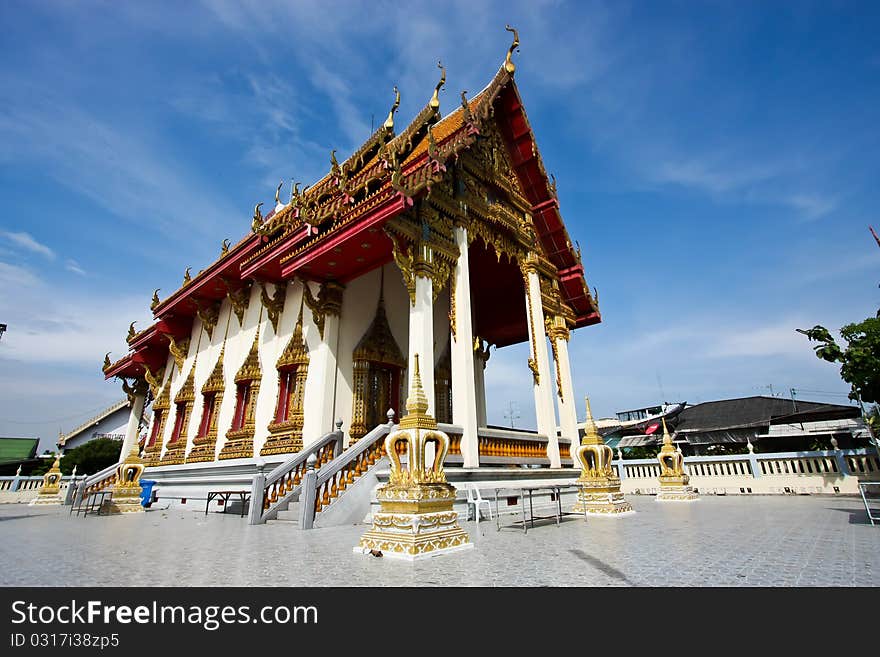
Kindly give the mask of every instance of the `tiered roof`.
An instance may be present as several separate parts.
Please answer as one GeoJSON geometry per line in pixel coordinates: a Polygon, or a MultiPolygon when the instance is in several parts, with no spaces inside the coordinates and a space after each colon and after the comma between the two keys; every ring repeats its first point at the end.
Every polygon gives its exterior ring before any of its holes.
{"type": "Polygon", "coordinates": [[[506,143],[509,158],[526,201],[530,204],[533,221],[544,255],[558,272],[562,300],[574,311],[575,328],[601,322],[598,306],[586,283],[579,253],[574,249],[561,217],[554,183],[548,178],[513,77],[515,68],[510,56],[519,43],[516,35],[505,62],[488,85],[469,101],[462,91],[462,105],[443,119],[440,115],[438,93],[445,80],[445,69],[431,99],[399,135],[394,130],[394,115],[399,104],[399,93],[387,119],[354,154],[339,164],[333,150],[330,171],[313,185],[300,190],[297,183],[287,204],[279,205],[263,218],[257,206],[250,234],[231,247],[225,242],[221,256],[163,301],[154,300],[153,310],[158,322],[128,340],[133,353],[104,368],[105,376],[139,376],[147,366],[152,370],[164,363],[167,333],[178,337],[187,333],[200,303],[219,301],[231,290],[242,288],[252,278],[278,282],[293,276],[315,280],[335,279],[344,282],[388,259],[390,240],[377,227],[412,204],[415,198],[424,196],[462,152],[470,148],[493,121],[506,143]],[[351,246],[351,236],[370,234],[369,241],[358,240],[361,249],[351,246]]]}

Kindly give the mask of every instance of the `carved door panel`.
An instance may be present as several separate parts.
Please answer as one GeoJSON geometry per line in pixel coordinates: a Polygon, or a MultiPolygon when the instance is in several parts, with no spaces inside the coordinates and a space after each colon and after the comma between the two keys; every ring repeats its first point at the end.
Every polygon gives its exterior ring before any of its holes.
{"type": "Polygon", "coordinates": [[[399,369],[378,364],[371,364],[369,371],[366,389],[366,425],[370,430],[376,426],[387,422],[386,412],[390,408],[397,409],[399,378],[399,369]]]}

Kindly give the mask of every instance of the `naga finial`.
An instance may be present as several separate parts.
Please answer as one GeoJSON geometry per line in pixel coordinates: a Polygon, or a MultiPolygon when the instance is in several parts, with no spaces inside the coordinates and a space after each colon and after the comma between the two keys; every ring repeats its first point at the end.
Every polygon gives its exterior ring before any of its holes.
{"type": "Polygon", "coordinates": [[[151,309],[156,307],[160,302],[160,300],[158,296],[158,291],[162,288],[157,288],[154,292],[151,302],[151,309]]]}
{"type": "Polygon", "coordinates": [[[443,67],[442,62],[438,60],[438,66],[441,70],[441,77],[435,88],[434,92],[429,104],[435,111],[439,110],[440,103],[439,102],[439,90],[445,85],[446,79],[446,74],[445,67],[443,67]]]}
{"type": "Polygon", "coordinates": [[[283,185],[283,180],[281,180],[276,190],[275,198],[276,206],[281,204],[280,203],[280,192],[283,185]]]}
{"type": "Polygon", "coordinates": [[[289,201],[291,204],[295,198],[299,195],[298,187],[300,183],[298,182],[295,183],[293,179],[291,179],[291,191],[289,201]]]}
{"type": "Polygon", "coordinates": [[[109,354],[112,352],[107,352],[105,355],[102,370],[105,371],[111,367],[112,363],[109,358],[109,354]]]}
{"type": "Polygon", "coordinates": [[[252,224],[252,231],[256,233],[262,224],[263,220],[263,217],[259,208],[263,205],[262,201],[255,206],[252,224]]]}
{"type": "Polygon", "coordinates": [[[470,110],[469,104],[467,98],[466,99],[467,90],[461,90],[461,102],[463,117],[465,123],[471,123],[473,120],[470,110]]]}
{"type": "Polygon", "coordinates": [[[512,60],[512,53],[520,46],[518,31],[508,24],[505,28],[508,31],[513,33],[514,37],[511,46],[509,47],[505,62],[504,67],[508,74],[513,75],[515,71],[515,65],[512,60]]]}
{"type": "Polygon", "coordinates": [[[340,169],[339,164],[335,156],[336,149],[332,149],[330,157],[331,167],[331,174],[337,177],[340,173],[340,169]]]}
{"type": "Polygon", "coordinates": [[[389,132],[393,131],[394,125],[394,115],[398,108],[400,103],[400,94],[396,85],[394,88],[395,97],[395,101],[383,126],[385,130],[389,132]]]}
{"type": "Polygon", "coordinates": [[[183,280],[183,284],[185,285],[191,282],[191,277],[190,273],[191,267],[187,267],[185,270],[183,280]]]}
{"type": "Polygon", "coordinates": [[[228,238],[223,240],[222,245],[221,252],[221,256],[225,256],[229,251],[230,241],[228,238]]]}
{"type": "Polygon", "coordinates": [[[136,334],[134,327],[136,321],[133,321],[130,325],[128,331],[127,340],[131,340],[136,334]]]}

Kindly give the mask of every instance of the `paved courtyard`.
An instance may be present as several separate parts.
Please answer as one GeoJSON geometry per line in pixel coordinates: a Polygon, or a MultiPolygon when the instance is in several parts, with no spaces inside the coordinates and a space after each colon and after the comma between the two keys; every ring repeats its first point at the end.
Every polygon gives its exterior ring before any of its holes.
{"type": "Polygon", "coordinates": [[[880,586],[880,526],[871,526],[860,498],[805,496],[705,497],[691,504],[657,503],[649,496],[627,496],[638,513],[621,518],[566,517],[560,526],[543,520],[524,535],[521,529],[506,525],[498,532],[493,522],[463,522],[475,545],[473,550],[413,563],[353,554],[352,549],[367,525],[355,525],[306,531],[284,524],[249,526],[238,515],[155,509],[133,517],[70,517],[67,508],[41,508],[0,504],[0,586],[126,586],[149,585],[186,586],[645,586],[880,586]]]}

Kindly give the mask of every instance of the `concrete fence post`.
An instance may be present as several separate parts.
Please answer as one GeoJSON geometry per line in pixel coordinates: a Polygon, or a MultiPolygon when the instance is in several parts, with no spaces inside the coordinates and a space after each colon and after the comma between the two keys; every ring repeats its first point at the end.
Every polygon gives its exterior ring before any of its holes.
{"type": "Polygon", "coordinates": [[[747,445],[749,453],[748,454],[750,468],[753,478],[757,479],[762,477],[762,473],[761,471],[760,464],[755,453],[753,444],[749,441],[747,445]]]}
{"type": "Polygon", "coordinates": [[[261,524],[261,519],[263,511],[263,500],[266,478],[261,468],[254,477],[252,481],[252,486],[248,521],[250,525],[261,524]]]}
{"type": "Polygon", "coordinates": [[[300,528],[305,530],[313,528],[314,522],[314,512],[317,484],[316,485],[317,475],[315,468],[316,458],[314,454],[310,454],[306,462],[307,468],[302,480],[299,501],[300,518],[299,519],[300,528]]]}
{"type": "Polygon", "coordinates": [[[618,449],[617,453],[618,455],[618,463],[617,461],[618,475],[619,479],[622,481],[626,478],[626,474],[623,459],[623,454],[621,449],[618,449]]]}
{"type": "Polygon", "coordinates": [[[22,467],[20,464],[12,481],[10,490],[14,492],[19,490],[20,483],[21,479],[21,471],[22,467]]]}

